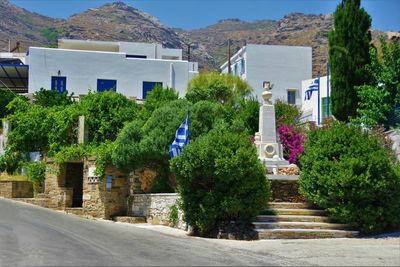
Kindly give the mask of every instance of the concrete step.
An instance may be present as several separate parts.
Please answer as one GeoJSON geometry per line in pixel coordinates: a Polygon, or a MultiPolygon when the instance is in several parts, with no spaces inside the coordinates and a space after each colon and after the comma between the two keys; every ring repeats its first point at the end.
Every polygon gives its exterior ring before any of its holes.
{"type": "Polygon", "coordinates": [[[112,219],[116,222],[119,222],[135,224],[140,223],[146,223],[146,219],[145,217],[129,216],[116,216],[112,219]]]}
{"type": "Polygon", "coordinates": [[[326,214],[325,211],[321,210],[303,209],[296,209],[279,208],[275,208],[273,209],[269,209],[265,210],[266,214],[286,215],[304,215],[319,216],[323,216],[326,214]]]}
{"type": "Polygon", "coordinates": [[[271,209],[308,209],[312,209],[314,206],[312,204],[301,202],[296,203],[294,202],[269,202],[268,204],[268,208],[271,209]]]}
{"type": "Polygon", "coordinates": [[[315,229],[257,229],[259,239],[302,239],[325,238],[342,238],[355,237],[359,234],[357,231],[337,230],[315,229]]]}
{"type": "Polygon", "coordinates": [[[83,214],[83,208],[65,208],[65,212],[68,214],[72,214],[80,216],[84,215],[83,214]]]}
{"type": "Polygon", "coordinates": [[[331,222],[329,218],[325,216],[320,216],[300,215],[260,215],[256,217],[256,222],[327,222],[325,223],[331,222]]]}
{"type": "Polygon", "coordinates": [[[347,228],[348,226],[344,224],[329,223],[315,222],[252,222],[256,229],[324,229],[343,230],[347,228]]]}

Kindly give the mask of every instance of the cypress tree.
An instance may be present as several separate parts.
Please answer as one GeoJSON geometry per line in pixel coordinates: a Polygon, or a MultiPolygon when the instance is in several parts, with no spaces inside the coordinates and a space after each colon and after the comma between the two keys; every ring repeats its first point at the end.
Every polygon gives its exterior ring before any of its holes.
{"type": "Polygon", "coordinates": [[[362,8],[360,8],[360,0],[344,0],[338,5],[334,15],[334,23],[333,27],[329,33],[329,60],[331,72],[331,81],[332,91],[331,95],[332,107],[332,114],[338,119],[342,121],[346,121],[351,117],[355,117],[358,103],[358,98],[356,90],[356,86],[366,84],[368,77],[365,67],[370,61],[369,50],[371,39],[371,35],[369,31],[371,24],[371,19],[368,13],[362,8]]]}

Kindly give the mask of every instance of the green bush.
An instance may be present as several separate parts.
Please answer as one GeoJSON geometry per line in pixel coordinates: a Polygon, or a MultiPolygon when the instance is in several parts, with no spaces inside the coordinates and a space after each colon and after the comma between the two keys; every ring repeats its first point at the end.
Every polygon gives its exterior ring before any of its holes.
{"type": "Polygon", "coordinates": [[[37,162],[29,162],[23,165],[25,167],[27,172],[26,173],[28,177],[34,186],[35,187],[37,187],[42,186],[45,180],[45,176],[46,166],[45,162],[41,161],[37,162]]]}
{"type": "Polygon", "coordinates": [[[301,110],[296,106],[294,105],[288,104],[282,100],[279,99],[275,102],[274,107],[275,105],[276,126],[277,130],[280,126],[284,125],[288,125],[290,126],[296,124],[298,119],[301,114],[301,110]]]}
{"type": "Polygon", "coordinates": [[[2,156],[0,156],[0,173],[3,172],[8,172],[6,173],[11,174],[15,173],[19,166],[19,161],[21,160],[22,156],[20,153],[11,152],[10,150],[7,150],[5,154],[2,156]]]}
{"type": "Polygon", "coordinates": [[[88,95],[84,96],[80,103],[79,107],[83,116],[84,114],[89,130],[89,142],[100,143],[106,140],[114,141],[120,131],[124,126],[124,124],[135,119],[139,109],[138,105],[134,102],[129,100],[121,94],[110,91],[104,91],[106,92],[89,93],[88,95]]]}
{"type": "MultiPolygon", "coordinates": [[[[0,119],[5,117],[10,113],[6,107],[17,95],[14,93],[10,91],[7,91],[3,89],[0,89],[0,119]]],[[[2,127],[1,122],[0,120],[0,128],[2,127]]]]}
{"type": "Polygon", "coordinates": [[[270,187],[266,180],[265,169],[257,157],[255,147],[251,144],[247,135],[233,133],[225,129],[217,128],[200,137],[183,149],[182,153],[171,161],[171,167],[176,176],[178,188],[182,202],[181,207],[184,213],[186,222],[202,235],[208,235],[221,224],[233,220],[239,222],[250,222],[266,206],[270,193],[270,187]]]}
{"type": "Polygon", "coordinates": [[[340,123],[335,123],[330,127],[322,128],[310,132],[305,147],[305,151],[301,158],[302,171],[300,177],[300,191],[306,198],[320,207],[326,209],[333,218],[360,230],[364,233],[373,233],[383,231],[399,224],[400,220],[400,184],[399,167],[392,162],[389,151],[384,148],[381,140],[375,136],[369,136],[358,128],[340,123]]]}
{"type": "Polygon", "coordinates": [[[34,102],[36,105],[44,106],[42,107],[64,106],[69,105],[73,103],[73,94],[72,92],[69,96],[67,91],[63,92],[65,93],[60,93],[56,90],[49,90],[42,88],[39,91],[35,92],[33,96],[34,102]]]}
{"type": "Polygon", "coordinates": [[[147,94],[145,103],[144,104],[144,108],[142,111],[142,115],[146,118],[150,117],[153,111],[157,109],[170,102],[178,99],[178,92],[176,91],[172,88],[164,88],[158,85],[157,85],[147,94]]]}
{"type": "Polygon", "coordinates": [[[252,88],[244,81],[240,77],[227,74],[221,74],[213,72],[209,73],[201,73],[195,77],[189,82],[186,95],[186,98],[193,103],[203,100],[207,100],[219,102],[223,104],[235,102],[240,99],[248,96],[252,93],[252,88]]]}

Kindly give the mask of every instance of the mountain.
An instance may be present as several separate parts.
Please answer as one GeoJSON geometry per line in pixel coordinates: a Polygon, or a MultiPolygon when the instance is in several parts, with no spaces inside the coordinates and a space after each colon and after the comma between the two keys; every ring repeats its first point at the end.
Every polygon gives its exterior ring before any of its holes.
{"type": "Polygon", "coordinates": [[[42,34],[42,30],[51,25],[56,24],[58,20],[37,14],[18,7],[10,3],[6,0],[0,0],[0,51],[7,51],[8,49],[9,39],[12,39],[12,46],[15,46],[15,41],[20,41],[22,51],[26,51],[29,46],[40,46],[46,44],[47,40],[42,34]]]}
{"type": "MultiPolygon", "coordinates": [[[[168,27],[152,16],[121,2],[110,3],[72,16],[65,20],[58,20],[36,14],[16,6],[5,0],[0,0],[0,50],[6,50],[10,36],[14,41],[20,41],[23,49],[31,46],[56,45],[57,38],[86,39],[112,41],[154,42],[161,43],[166,47],[183,49],[184,57],[187,57],[188,44],[191,44],[191,60],[199,62],[200,69],[207,70],[217,70],[220,65],[228,59],[228,39],[231,39],[232,54],[246,43],[280,45],[312,46],[313,50],[313,74],[325,75],[325,65],[327,61],[327,49],[328,45],[327,34],[333,23],[332,14],[312,15],[306,15],[299,13],[289,14],[280,20],[259,20],[251,22],[247,22],[236,19],[225,19],[207,27],[190,31],[168,27]]],[[[373,31],[374,41],[381,32],[373,31]]]]}

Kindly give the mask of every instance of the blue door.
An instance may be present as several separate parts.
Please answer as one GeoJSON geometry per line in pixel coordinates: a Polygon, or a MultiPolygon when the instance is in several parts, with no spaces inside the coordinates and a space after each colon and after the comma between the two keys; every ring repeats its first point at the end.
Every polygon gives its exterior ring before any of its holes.
{"type": "Polygon", "coordinates": [[[64,93],[66,90],[66,77],[58,76],[52,76],[51,79],[51,90],[56,90],[60,93],[64,93]]]}
{"type": "Polygon", "coordinates": [[[98,79],[97,82],[97,91],[100,92],[107,91],[111,91],[116,92],[117,85],[117,81],[115,80],[102,79],[98,79]]]}
{"type": "Polygon", "coordinates": [[[162,87],[162,82],[148,82],[144,81],[143,84],[143,91],[142,95],[143,95],[142,99],[146,99],[147,93],[152,90],[153,90],[154,87],[157,86],[157,85],[162,87]]]}

